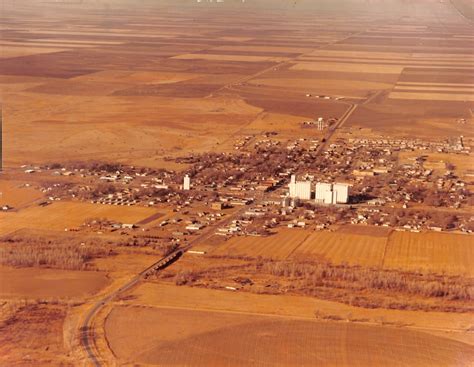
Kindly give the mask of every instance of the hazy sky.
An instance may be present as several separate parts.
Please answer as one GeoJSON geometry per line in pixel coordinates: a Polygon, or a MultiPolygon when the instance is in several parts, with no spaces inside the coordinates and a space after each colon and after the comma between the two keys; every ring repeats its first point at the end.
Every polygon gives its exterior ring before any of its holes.
{"type": "Polygon", "coordinates": [[[460,16],[457,10],[453,7],[452,3],[456,3],[459,8],[470,9],[466,4],[472,4],[472,0],[245,0],[244,4],[241,0],[224,0],[224,3],[218,3],[214,0],[211,4],[208,0],[203,0],[199,3],[195,0],[2,0],[3,15],[8,16],[11,10],[17,10],[21,8],[27,11],[39,10],[50,11],[57,9],[61,11],[70,10],[72,14],[77,10],[121,11],[128,10],[135,13],[148,9],[158,10],[162,8],[188,9],[197,15],[203,11],[236,11],[243,8],[258,11],[282,11],[281,15],[303,12],[307,15],[314,11],[315,18],[320,14],[340,15],[363,14],[381,16],[385,18],[416,17],[439,19],[459,20],[460,16]]]}

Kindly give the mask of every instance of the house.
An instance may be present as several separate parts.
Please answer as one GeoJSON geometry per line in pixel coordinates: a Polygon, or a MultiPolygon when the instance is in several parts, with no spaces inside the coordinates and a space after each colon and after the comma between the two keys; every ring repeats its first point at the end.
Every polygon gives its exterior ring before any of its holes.
{"type": "Polygon", "coordinates": [[[191,224],[185,227],[186,230],[193,231],[197,231],[203,228],[204,227],[203,225],[198,223],[193,223],[195,224],[191,224]]]}

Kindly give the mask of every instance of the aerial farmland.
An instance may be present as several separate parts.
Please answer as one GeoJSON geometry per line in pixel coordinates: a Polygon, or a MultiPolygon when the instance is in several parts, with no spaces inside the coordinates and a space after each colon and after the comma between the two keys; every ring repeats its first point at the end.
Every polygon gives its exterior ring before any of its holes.
{"type": "Polygon", "coordinates": [[[473,315],[474,173],[474,14],[469,1],[267,0],[146,0],[48,1],[3,0],[0,12],[0,98],[2,118],[2,168],[0,176],[0,365],[10,366],[437,366],[471,366],[474,359],[473,315]]]}

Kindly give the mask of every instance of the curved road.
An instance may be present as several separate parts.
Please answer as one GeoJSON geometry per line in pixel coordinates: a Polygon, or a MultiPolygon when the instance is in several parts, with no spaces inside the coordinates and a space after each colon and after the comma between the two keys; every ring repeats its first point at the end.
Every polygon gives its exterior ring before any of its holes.
{"type": "MultiPolygon", "coordinates": [[[[80,327],[80,341],[93,365],[97,367],[103,366],[99,354],[94,341],[94,329],[92,325],[95,317],[102,308],[117,296],[135,286],[148,275],[150,271],[154,271],[162,269],[171,264],[194,245],[198,242],[203,240],[214,233],[216,227],[224,226],[228,224],[234,219],[248,209],[245,205],[244,207],[223,220],[218,222],[211,226],[199,236],[192,240],[187,246],[178,249],[166,256],[162,258],[141,272],[121,287],[98,301],[94,305],[87,313],[80,327]]],[[[352,104],[335,125],[329,129],[325,137],[325,141],[318,147],[317,154],[321,153],[326,147],[334,134],[349,118],[357,108],[358,104],[352,104]]]]}
{"type": "Polygon", "coordinates": [[[163,257],[145,269],[121,287],[111,293],[98,301],[94,305],[87,313],[83,321],[80,326],[80,341],[90,360],[94,366],[99,367],[103,365],[100,358],[100,355],[96,347],[94,339],[95,339],[93,324],[94,319],[102,308],[116,297],[122,293],[129,290],[138,284],[141,280],[145,279],[150,272],[163,269],[174,262],[195,244],[204,240],[214,234],[216,227],[225,226],[229,224],[232,220],[241,215],[245,211],[249,209],[246,205],[228,217],[210,226],[200,235],[192,240],[189,244],[182,248],[179,248],[168,255],[163,257]]]}
{"type": "Polygon", "coordinates": [[[80,328],[81,334],[81,342],[89,358],[95,366],[100,366],[102,365],[99,359],[99,355],[94,342],[94,331],[92,324],[94,318],[102,308],[114,298],[120,294],[132,288],[148,275],[150,271],[164,268],[182,255],[190,246],[189,244],[188,246],[181,248],[162,258],[144,270],[124,285],[107,296],[96,302],[92,308],[88,312],[80,328]]]}

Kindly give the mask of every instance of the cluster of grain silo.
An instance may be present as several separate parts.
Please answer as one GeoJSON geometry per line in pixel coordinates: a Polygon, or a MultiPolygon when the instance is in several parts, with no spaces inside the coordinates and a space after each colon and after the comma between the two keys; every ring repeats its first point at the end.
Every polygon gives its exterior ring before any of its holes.
{"type": "MultiPolygon", "coordinates": [[[[348,202],[349,198],[349,184],[343,183],[330,183],[318,182],[316,184],[314,197],[316,202],[322,204],[343,204],[348,202]]],[[[290,180],[289,189],[289,198],[297,198],[303,200],[311,200],[313,191],[312,192],[313,182],[309,180],[297,181],[296,179],[296,175],[292,175],[290,180]]]]}

